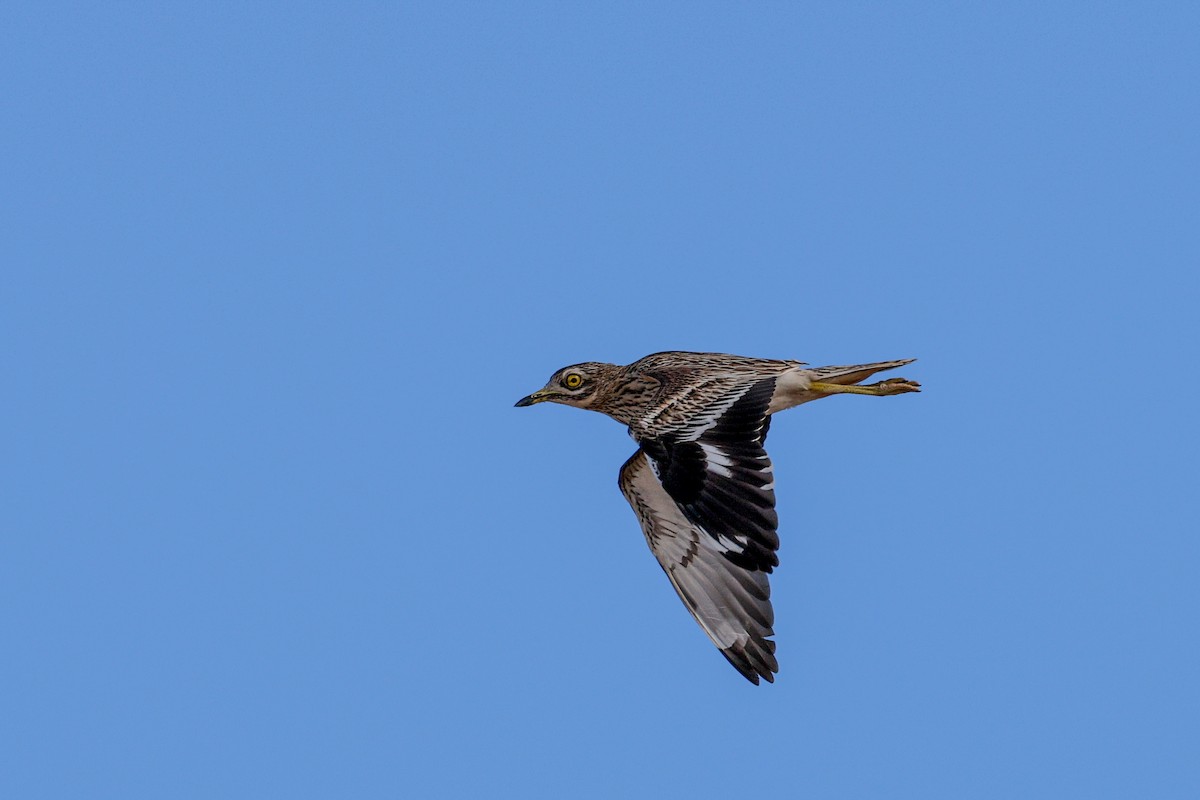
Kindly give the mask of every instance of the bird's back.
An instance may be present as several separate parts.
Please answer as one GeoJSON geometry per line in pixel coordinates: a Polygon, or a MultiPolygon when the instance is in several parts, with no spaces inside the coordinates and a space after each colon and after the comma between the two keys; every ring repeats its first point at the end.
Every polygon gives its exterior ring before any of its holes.
{"type": "Polygon", "coordinates": [[[764,376],[775,375],[787,370],[802,366],[804,362],[789,360],[779,360],[755,358],[719,353],[676,351],[666,351],[649,355],[625,367],[631,373],[655,373],[681,371],[693,372],[700,371],[710,371],[714,373],[756,374],[764,376]]]}

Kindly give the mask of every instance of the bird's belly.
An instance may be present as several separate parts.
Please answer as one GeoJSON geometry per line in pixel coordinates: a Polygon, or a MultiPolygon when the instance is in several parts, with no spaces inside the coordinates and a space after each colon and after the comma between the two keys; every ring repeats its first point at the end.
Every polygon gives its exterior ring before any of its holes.
{"type": "Polygon", "coordinates": [[[815,398],[809,390],[812,382],[811,373],[807,370],[796,368],[783,373],[777,377],[775,389],[767,410],[767,414],[773,414],[815,398]]]}

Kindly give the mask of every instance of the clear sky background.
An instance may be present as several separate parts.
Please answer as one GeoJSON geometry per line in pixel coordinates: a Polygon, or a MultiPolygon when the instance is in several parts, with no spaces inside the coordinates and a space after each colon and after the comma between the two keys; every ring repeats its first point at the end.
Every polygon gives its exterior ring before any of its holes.
{"type": "Polygon", "coordinates": [[[1193,3],[438,4],[6,4],[0,15],[0,235],[0,407],[0,752],[0,796],[11,798],[684,798],[1194,798],[1200,796],[1200,532],[1196,505],[1200,255],[1200,12],[1193,3]],[[902,374],[925,384],[921,395],[834,398],[783,414],[771,429],[783,545],[774,586],[781,671],[776,685],[750,686],[720,657],[671,592],[615,482],[633,444],[612,420],[557,406],[511,408],[560,366],[584,360],[626,362],[660,349],[712,350],[830,364],[918,357],[902,374]]]}

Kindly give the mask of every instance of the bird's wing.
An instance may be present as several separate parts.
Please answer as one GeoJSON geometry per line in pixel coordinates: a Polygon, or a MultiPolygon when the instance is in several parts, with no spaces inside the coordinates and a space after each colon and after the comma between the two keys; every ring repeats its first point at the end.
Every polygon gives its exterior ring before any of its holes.
{"type": "Polygon", "coordinates": [[[779,545],[772,464],[763,447],[769,422],[767,411],[775,386],[774,376],[729,387],[723,396],[712,398],[708,407],[719,409],[716,413],[708,411],[662,437],[638,439],[662,487],[689,521],[715,540],[725,558],[740,567],[768,572],[778,565],[777,550],[779,545]]]}
{"type": "Polygon", "coordinates": [[[774,612],[770,602],[770,588],[766,571],[744,568],[728,557],[731,551],[721,540],[702,531],[687,517],[656,476],[645,453],[640,450],[622,466],[619,480],[620,488],[636,514],[651,550],[689,611],[731,664],[747,679],[758,685],[760,677],[772,683],[779,666],[774,655],[776,643],[768,638],[773,635],[774,612]]]}

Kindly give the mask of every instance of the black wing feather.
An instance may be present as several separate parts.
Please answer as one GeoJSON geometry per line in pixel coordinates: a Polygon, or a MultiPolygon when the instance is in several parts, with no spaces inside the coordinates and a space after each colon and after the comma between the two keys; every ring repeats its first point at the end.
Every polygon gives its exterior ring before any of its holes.
{"type": "Polygon", "coordinates": [[[755,382],[720,416],[697,436],[683,440],[672,436],[641,440],[642,448],[652,460],[663,487],[691,522],[716,539],[725,549],[724,556],[739,567],[770,572],[779,562],[776,554],[779,544],[771,462],[763,447],[769,422],[767,411],[776,384],[772,376],[755,382]]]}

